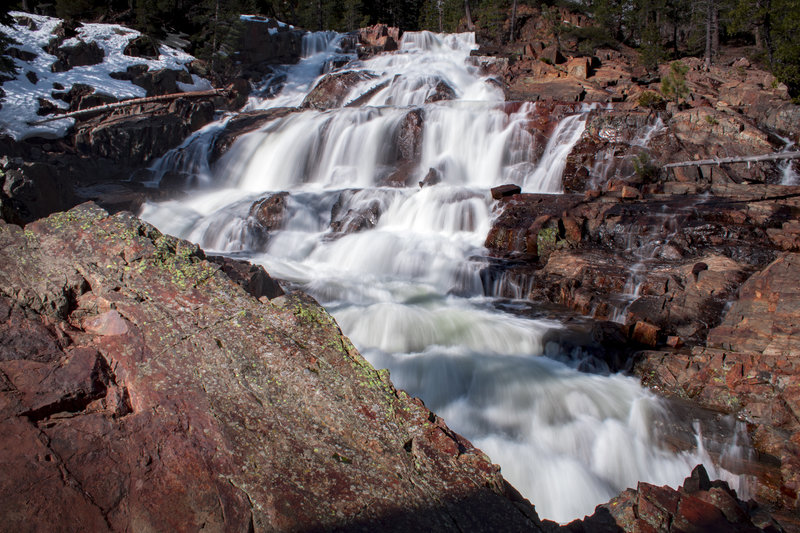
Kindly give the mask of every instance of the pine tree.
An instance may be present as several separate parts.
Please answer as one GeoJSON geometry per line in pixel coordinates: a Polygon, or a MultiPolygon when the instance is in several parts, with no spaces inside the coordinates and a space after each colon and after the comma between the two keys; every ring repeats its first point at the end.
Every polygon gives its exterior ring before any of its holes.
{"type": "MultiPolygon", "coordinates": [[[[8,47],[13,44],[17,44],[13,40],[2,33],[0,33],[0,72],[14,74],[18,71],[18,69],[13,59],[6,55],[8,47]]],[[[14,23],[13,18],[8,13],[8,8],[0,9],[0,24],[8,26],[14,23]]]]}

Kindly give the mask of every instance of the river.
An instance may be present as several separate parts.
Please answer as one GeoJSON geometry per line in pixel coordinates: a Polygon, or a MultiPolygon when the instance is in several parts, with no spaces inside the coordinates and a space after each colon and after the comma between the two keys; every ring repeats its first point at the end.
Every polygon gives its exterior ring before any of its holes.
{"type": "MultiPolygon", "coordinates": [[[[359,105],[322,111],[308,108],[271,121],[239,138],[218,162],[208,163],[214,140],[231,116],[206,128],[153,166],[156,176],[168,169],[190,175],[185,194],[175,200],[146,203],[140,215],[165,232],[199,243],[204,249],[256,261],[287,286],[309,292],[326,307],[365,357],[376,367],[390,369],[393,384],[417,396],[500,465],[506,478],[535,505],[541,517],[563,522],[593,513],[594,507],[641,481],[679,486],[695,464],[704,463],[712,477],[722,477],[747,496],[740,479],[715,465],[698,433],[696,448],[677,452],[665,445],[664,429],[682,424],[692,433],[692,420],[675,420],[671,405],[640,386],[636,378],[619,374],[582,372],[552,333],[566,327],[558,320],[514,311],[515,302],[501,301],[486,292],[480,273],[487,265],[484,241],[494,215],[490,187],[515,182],[526,192],[559,193],[566,156],[583,131],[586,111],[579,108],[558,122],[543,142],[529,127],[537,104],[508,105],[499,86],[469,63],[469,52],[476,47],[473,34],[441,35],[424,32],[404,34],[399,51],[359,62],[351,53],[347,69],[368,72],[344,100],[359,105]],[[252,203],[280,192],[283,209],[281,227],[265,229],[251,216],[252,203]],[[443,89],[455,98],[437,101],[443,89]],[[434,184],[422,187],[417,183],[428,177],[434,184]]],[[[330,32],[307,35],[304,60],[281,69],[246,106],[247,111],[300,105],[332,58],[342,58],[342,36],[330,32]]],[[[720,444],[730,457],[742,451],[735,441],[720,444]]]]}

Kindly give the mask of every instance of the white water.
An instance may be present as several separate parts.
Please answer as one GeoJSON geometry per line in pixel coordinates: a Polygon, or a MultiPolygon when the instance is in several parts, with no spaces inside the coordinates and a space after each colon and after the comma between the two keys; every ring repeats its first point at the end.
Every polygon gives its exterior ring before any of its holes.
{"type": "MultiPolygon", "coordinates": [[[[779,167],[781,168],[781,178],[780,185],[796,185],[800,184],[800,175],[796,170],[796,160],[792,159],[788,159],[779,163],[779,167]]],[[[778,136],[785,144],[781,152],[788,152],[794,149],[794,142],[790,139],[778,136]]]]}
{"type": "MultiPolygon", "coordinates": [[[[470,35],[405,34],[400,51],[354,65],[379,76],[352,90],[351,98],[385,80],[388,84],[372,96],[369,107],[295,113],[240,138],[207,179],[214,187],[199,188],[180,200],[146,204],[141,215],[164,231],[195,241],[209,251],[235,252],[263,264],[273,276],[305,289],[322,302],[361,351],[376,367],[390,368],[395,385],[419,397],[502,466],[504,475],[535,504],[540,516],[564,522],[591,513],[596,506],[640,480],[677,486],[698,462],[704,462],[713,476],[722,475],[701,447],[692,453],[675,454],[663,448],[654,422],[668,417],[668,406],[629,377],[583,374],[553,359],[568,359],[557,344],[544,342],[547,331],[563,327],[556,322],[519,317],[499,310],[482,292],[480,272],[485,265],[483,242],[492,221],[489,187],[511,181],[522,184],[527,191],[559,192],[564,159],[583,130],[584,115],[572,115],[558,124],[540,158],[526,124],[535,108],[530,104],[508,113],[497,90],[465,63],[475,39],[470,35]],[[424,115],[419,157],[413,162],[407,187],[384,186],[400,162],[396,146],[404,119],[415,108],[424,115]],[[253,201],[277,191],[290,191],[284,225],[265,239],[247,213],[253,201]],[[339,236],[329,227],[336,202],[340,220],[354,220],[364,208],[376,219],[362,231],[339,236]],[[458,102],[424,104],[434,85],[443,81],[455,91],[458,102]],[[415,184],[434,168],[443,182],[423,189],[415,184]]],[[[251,102],[251,108],[298,104],[313,85],[311,61],[290,68],[283,93],[270,100],[251,102]]],[[[325,64],[323,54],[313,55],[318,75],[325,64]]],[[[196,143],[209,148],[212,139],[198,135],[196,143]]]]}

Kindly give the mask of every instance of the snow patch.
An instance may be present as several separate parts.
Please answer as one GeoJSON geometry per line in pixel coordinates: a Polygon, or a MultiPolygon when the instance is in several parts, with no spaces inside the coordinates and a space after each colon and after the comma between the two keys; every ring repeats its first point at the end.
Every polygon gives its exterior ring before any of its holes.
{"type": "MultiPolygon", "coordinates": [[[[129,81],[110,78],[110,72],[121,72],[134,65],[146,65],[149,71],[165,69],[186,70],[186,65],[196,58],[184,52],[164,45],[159,46],[160,57],[154,59],[128,56],[122,52],[131,40],[142,35],[138,31],[116,24],[84,24],[77,29],[77,36],[64,41],[61,47],[77,45],[81,40],[88,43],[95,42],[106,54],[100,64],[75,67],[65,72],[53,73],[50,68],[57,58],[43,50],[54,37],[53,32],[62,21],[57,18],[12,11],[11,17],[27,17],[35,22],[37,28],[34,32],[22,25],[15,23],[10,26],[0,25],[0,31],[20,43],[13,46],[38,56],[29,62],[14,58],[18,71],[15,79],[7,81],[1,86],[6,96],[0,99],[0,134],[7,134],[17,140],[36,136],[50,138],[62,137],[74,123],[74,119],[63,119],[36,125],[28,124],[48,117],[38,116],[39,99],[46,99],[62,109],[68,107],[65,103],[53,97],[52,92],[67,92],[77,83],[92,86],[96,92],[111,95],[120,100],[146,96],[146,90],[129,81]],[[31,71],[38,80],[34,83],[26,76],[31,71]],[[56,88],[53,84],[60,84],[63,88],[56,88]]],[[[178,84],[182,91],[210,89],[212,85],[206,80],[193,75],[193,84],[178,84]]]]}

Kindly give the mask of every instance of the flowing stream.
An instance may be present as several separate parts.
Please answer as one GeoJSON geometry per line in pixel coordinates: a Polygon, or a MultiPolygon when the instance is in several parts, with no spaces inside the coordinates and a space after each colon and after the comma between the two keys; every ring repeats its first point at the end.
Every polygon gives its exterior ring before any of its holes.
{"type": "MultiPolygon", "coordinates": [[[[491,224],[493,204],[487,189],[503,183],[518,183],[528,192],[560,193],[565,158],[584,130],[585,114],[579,109],[553,126],[542,143],[531,127],[536,105],[506,103],[497,84],[469,65],[468,55],[475,46],[473,34],[405,33],[399,51],[360,62],[350,55],[348,69],[371,73],[344,100],[360,104],[326,111],[302,110],[268,122],[258,130],[241,136],[217,163],[208,165],[210,149],[224,122],[204,129],[156,164],[156,179],[168,169],[190,175],[186,195],[178,200],[146,203],[141,216],[166,232],[194,241],[204,248],[260,262],[272,276],[315,296],[333,315],[358,348],[377,367],[390,369],[394,384],[417,396],[498,463],[507,479],[533,502],[542,517],[564,522],[593,512],[594,507],[641,481],[678,486],[696,463],[704,463],[713,477],[726,476],[740,491],[739,479],[714,465],[699,436],[697,449],[675,453],[662,444],[672,416],[669,404],[641,387],[633,377],[578,372],[558,343],[545,341],[548,334],[565,327],[555,320],[534,319],[503,311],[496,299],[484,295],[480,274],[487,263],[483,243],[491,224]],[[252,203],[285,190],[280,225],[267,228],[252,215],[252,203]],[[447,101],[435,101],[443,90],[453,97],[447,101]],[[435,184],[419,187],[423,179],[435,184]]],[[[341,36],[310,34],[305,59],[265,81],[262,96],[250,99],[249,110],[298,105],[336,56],[342,58],[341,36]]]]}

